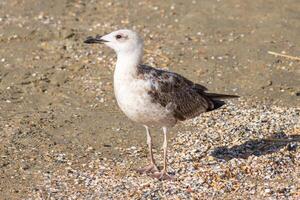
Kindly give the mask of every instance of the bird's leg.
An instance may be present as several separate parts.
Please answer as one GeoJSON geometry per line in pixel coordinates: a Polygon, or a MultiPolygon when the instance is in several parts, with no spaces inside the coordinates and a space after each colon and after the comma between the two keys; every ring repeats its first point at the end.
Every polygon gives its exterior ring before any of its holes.
{"type": "Polygon", "coordinates": [[[153,177],[163,180],[174,180],[175,178],[175,177],[168,174],[167,171],[167,128],[165,127],[163,127],[164,138],[163,147],[163,168],[161,172],[157,172],[153,174],[153,177]]]}
{"type": "Polygon", "coordinates": [[[145,126],[147,135],[147,142],[149,150],[149,152],[150,164],[147,166],[143,168],[136,170],[140,173],[146,173],[150,172],[153,173],[158,171],[158,169],[155,162],[153,155],[152,148],[152,139],[149,128],[148,126],[145,126]]]}
{"type": "Polygon", "coordinates": [[[163,155],[164,153],[163,158],[163,167],[162,172],[166,173],[167,167],[167,130],[164,126],[163,128],[164,135],[163,150],[163,155]]]}

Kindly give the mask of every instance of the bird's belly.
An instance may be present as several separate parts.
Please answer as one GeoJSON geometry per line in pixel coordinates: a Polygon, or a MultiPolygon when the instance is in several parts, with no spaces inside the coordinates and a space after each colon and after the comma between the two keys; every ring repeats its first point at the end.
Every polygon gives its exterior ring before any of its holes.
{"type": "Polygon", "coordinates": [[[116,98],[119,106],[124,113],[132,120],[142,124],[152,126],[152,125],[157,126],[172,126],[176,123],[176,119],[170,114],[170,112],[159,104],[156,104],[151,101],[151,98],[147,91],[147,86],[141,84],[140,86],[134,85],[130,85],[133,87],[120,86],[115,92],[116,98]]]}

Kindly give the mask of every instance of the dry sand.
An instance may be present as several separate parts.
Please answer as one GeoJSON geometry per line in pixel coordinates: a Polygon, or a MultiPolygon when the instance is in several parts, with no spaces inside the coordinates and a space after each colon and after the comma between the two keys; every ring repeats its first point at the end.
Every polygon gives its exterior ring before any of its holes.
{"type": "MultiPolygon", "coordinates": [[[[152,199],[175,198],[228,198],[245,199],[250,198],[299,199],[299,125],[300,89],[300,64],[298,60],[272,56],[268,51],[294,56],[300,56],[300,5],[298,0],[274,1],[257,0],[151,1],[134,1],[58,0],[48,1],[26,0],[1,0],[0,5],[0,166],[1,173],[0,186],[1,199],[58,199],[63,198],[78,199],[104,199],[135,198],[152,199]],[[243,97],[218,111],[205,114],[195,119],[176,126],[170,134],[171,171],[179,178],[174,184],[156,181],[146,176],[138,176],[132,169],[146,163],[146,138],[143,128],[127,119],[119,110],[113,97],[112,84],[113,69],[116,58],[112,51],[102,46],[85,45],[82,41],[89,35],[102,34],[124,27],[137,30],[145,39],[146,52],[144,62],[154,66],[168,68],[208,87],[211,91],[238,94],[243,97]],[[264,140],[270,137],[277,140],[264,140]]],[[[161,134],[155,134],[156,154],[160,154],[161,134]]]]}

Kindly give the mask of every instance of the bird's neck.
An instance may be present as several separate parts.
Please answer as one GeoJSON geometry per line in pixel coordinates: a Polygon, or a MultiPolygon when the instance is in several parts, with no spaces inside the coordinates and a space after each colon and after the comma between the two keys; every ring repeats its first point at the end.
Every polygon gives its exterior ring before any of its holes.
{"type": "Polygon", "coordinates": [[[142,47],[129,52],[119,52],[117,56],[117,61],[115,70],[114,74],[114,78],[121,79],[135,78],[133,77],[137,76],[137,73],[138,67],[142,60],[143,52],[142,47]]]}

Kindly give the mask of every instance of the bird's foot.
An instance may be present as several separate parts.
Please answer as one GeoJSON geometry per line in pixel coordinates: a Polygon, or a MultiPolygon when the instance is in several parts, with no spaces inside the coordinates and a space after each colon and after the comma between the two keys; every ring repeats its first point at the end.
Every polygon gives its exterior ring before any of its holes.
{"type": "Polygon", "coordinates": [[[153,178],[156,178],[160,180],[165,180],[172,181],[176,180],[176,177],[172,175],[170,175],[164,170],[160,171],[162,172],[156,172],[151,175],[153,178]]]}
{"type": "Polygon", "coordinates": [[[137,172],[141,174],[148,173],[154,173],[159,172],[159,171],[156,165],[155,164],[151,164],[147,166],[139,169],[136,169],[137,172]]]}

